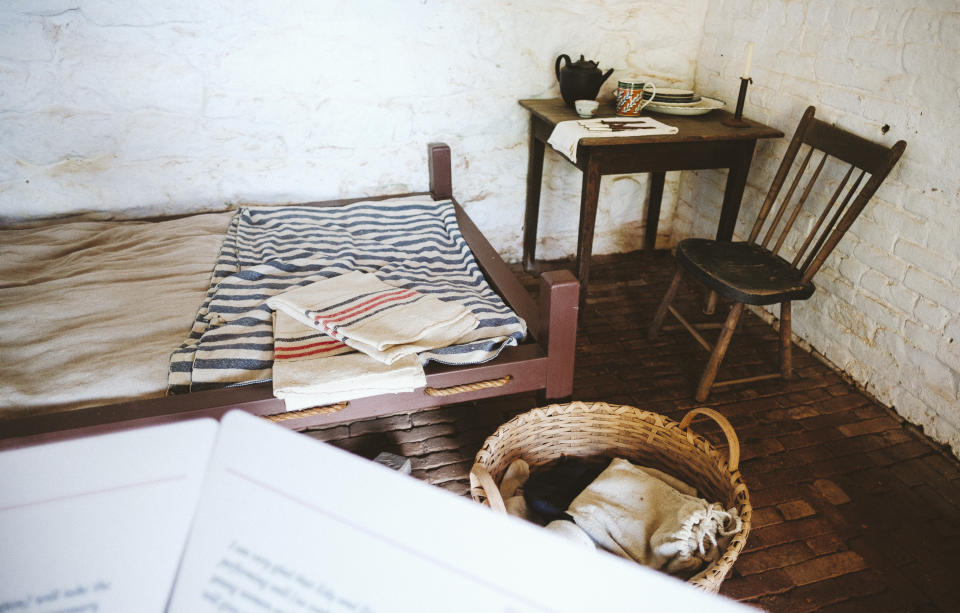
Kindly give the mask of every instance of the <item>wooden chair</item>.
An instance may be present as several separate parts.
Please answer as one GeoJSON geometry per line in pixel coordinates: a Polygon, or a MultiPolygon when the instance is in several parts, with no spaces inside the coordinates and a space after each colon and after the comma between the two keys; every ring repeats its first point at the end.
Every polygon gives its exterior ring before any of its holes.
{"type": "Polygon", "coordinates": [[[894,166],[907,145],[900,140],[889,149],[814,118],[815,107],[807,108],[787,149],[747,241],[727,242],[696,238],[681,240],[676,249],[677,270],[648,330],[648,338],[655,338],[668,310],[711,354],[695,394],[697,402],[704,402],[712,387],[781,377],[789,380],[792,375],[791,350],[791,301],[808,299],[816,291],[812,279],[894,166]],[[726,381],[714,381],[745,305],[767,305],[780,303],[780,372],[726,381]],[[709,290],[734,301],[713,348],[698,331],[699,325],[690,324],[671,305],[685,269],[709,290]],[[828,199],[825,206],[817,207],[806,203],[829,161],[841,165],[842,178],[832,191],[829,186],[816,191],[828,199]],[[805,205],[813,216],[802,221],[800,225],[811,222],[813,226],[801,242],[799,228],[788,246],[795,251],[791,262],[778,255],[805,205]],[[772,217],[763,238],[759,238],[790,171],[796,165],[794,177],[781,203],[772,217]],[[808,179],[791,211],[791,201],[804,176],[808,179]],[[798,164],[798,155],[805,145],[807,149],[798,164]],[[815,159],[817,167],[809,172],[810,161],[815,159]]]}

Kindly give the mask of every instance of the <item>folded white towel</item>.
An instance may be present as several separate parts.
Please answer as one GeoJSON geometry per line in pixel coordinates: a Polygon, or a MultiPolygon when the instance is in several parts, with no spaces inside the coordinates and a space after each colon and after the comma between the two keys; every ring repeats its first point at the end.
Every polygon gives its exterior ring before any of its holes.
{"type": "Polygon", "coordinates": [[[720,556],[732,537],[742,529],[742,523],[735,509],[724,511],[721,506],[679,491],[660,477],[659,471],[649,472],[622,459],[616,459],[572,502],[568,512],[576,523],[601,547],[620,556],[669,573],[689,576],[720,556]]]}
{"type": "Polygon", "coordinates": [[[548,139],[548,143],[559,152],[575,163],[578,144],[581,138],[617,138],[655,135],[674,134],[678,132],[678,128],[664,124],[650,117],[643,116],[639,117],[625,117],[599,118],[588,120],[574,120],[559,122],[555,127],[548,139]],[[609,124],[603,122],[613,122],[630,124],[632,129],[624,130],[613,130],[609,124]]]}
{"type": "Polygon", "coordinates": [[[351,349],[335,339],[320,334],[314,329],[288,316],[283,311],[277,311],[274,316],[275,350],[273,369],[273,391],[275,396],[284,399],[289,411],[385,393],[407,392],[426,385],[424,370],[415,354],[385,364],[351,349]]]}
{"type": "Polygon", "coordinates": [[[268,305],[386,364],[416,353],[452,345],[478,325],[478,320],[470,311],[457,303],[442,301],[414,290],[395,287],[380,281],[374,274],[351,272],[279,294],[267,300],[268,305]]]}

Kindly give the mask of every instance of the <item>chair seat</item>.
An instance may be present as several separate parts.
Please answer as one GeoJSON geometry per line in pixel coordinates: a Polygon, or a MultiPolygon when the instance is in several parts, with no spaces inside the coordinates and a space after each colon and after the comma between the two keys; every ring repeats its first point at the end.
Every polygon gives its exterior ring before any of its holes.
{"type": "Polygon", "coordinates": [[[754,305],[765,305],[809,298],[816,289],[812,282],[801,283],[801,273],[792,267],[786,260],[753,243],[719,241],[707,239],[691,238],[679,242],[676,251],[677,261],[709,288],[723,296],[742,303],[754,305]]]}

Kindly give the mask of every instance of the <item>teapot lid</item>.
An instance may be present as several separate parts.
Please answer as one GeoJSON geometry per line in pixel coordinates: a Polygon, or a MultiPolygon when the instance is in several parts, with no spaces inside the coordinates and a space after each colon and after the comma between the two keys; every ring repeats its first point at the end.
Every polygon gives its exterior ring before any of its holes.
{"type": "Polygon", "coordinates": [[[582,70],[596,70],[598,66],[598,62],[589,60],[585,60],[584,56],[582,53],[578,61],[570,63],[569,66],[572,68],[582,70]]]}

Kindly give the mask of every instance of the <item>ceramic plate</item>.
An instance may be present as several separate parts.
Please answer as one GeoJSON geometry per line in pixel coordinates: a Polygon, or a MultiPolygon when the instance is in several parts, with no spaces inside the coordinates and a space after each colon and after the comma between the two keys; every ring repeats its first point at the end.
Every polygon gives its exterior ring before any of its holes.
{"type": "MultiPolygon", "coordinates": [[[[697,96],[689,98],[674,99],[670,98],[661,98],[659,94],[653,97],[653,102],[658,104],[676,106],[687,106],[699,104],[702,99],[700,96],[697,96]]],[[[645,99],[649,99],[647,96],[645,99]]]]}
{"type": "MultiPolygon", "coordinates": [[[[688,104],[700,102],[701,97],[690,90],[667,88],[658,88],[652,96],[654,102],[676,104],[686,103],[688,104]]],[[[651,92],[643,92],[643,99],[651,99],[651,92]]]]}
{"type": "Polygon", "coordinates": [[[715,109],[723,108],[725,105],[724,101],[703,97],[699,102],[693,103],[676,104],[652,102],[648,103],[644,108],[644,110],[660,113],[675,115],[683,115],[692,116],[705,114],[715,109]]]}
{"type": "Polygon", "coordinates": [[[670,88],[657,88],[656,95],[660,95],[668,97],[689,97],[694,95],[694,91],[690,90],[670,88]]]}

